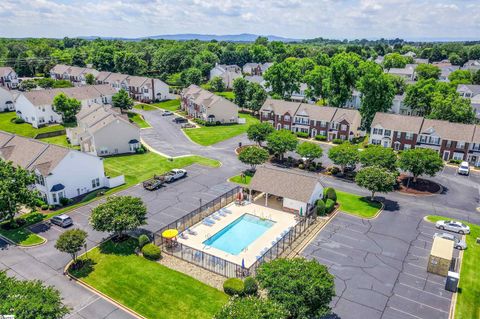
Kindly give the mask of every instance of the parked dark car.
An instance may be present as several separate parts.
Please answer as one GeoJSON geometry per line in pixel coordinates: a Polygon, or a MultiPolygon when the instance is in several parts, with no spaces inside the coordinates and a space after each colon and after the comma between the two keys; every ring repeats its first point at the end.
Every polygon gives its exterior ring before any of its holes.
{"type": "Polygon", "coordinates": [[[178,124],[182,123],[186,123],[189,121],[185,118],[181,117],[177,117],[173,119],[173,123],[174,122],[178,124]]]}

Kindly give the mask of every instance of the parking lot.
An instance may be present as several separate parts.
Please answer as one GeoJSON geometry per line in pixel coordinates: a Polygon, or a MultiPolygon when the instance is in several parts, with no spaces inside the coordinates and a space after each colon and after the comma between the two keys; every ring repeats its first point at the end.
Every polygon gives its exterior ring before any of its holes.
{"type": "Polygon", "coordinates": [[[409,318],[435,319],[448,318],[452,294],[444,289],[445,278],[426,272],[428,258],[433,240],[432,237],[436,230],[434,226],[412,211],[391,210],[387,208],[377,219],[369,221],[341,213],[336,216],[307,248],[303,253],[306,258],[313,258],[326,265],[331,273],[335,275],[336,295],[332,303],[334,313],[341,318],[386,318],[390,319],[409,318]]]}

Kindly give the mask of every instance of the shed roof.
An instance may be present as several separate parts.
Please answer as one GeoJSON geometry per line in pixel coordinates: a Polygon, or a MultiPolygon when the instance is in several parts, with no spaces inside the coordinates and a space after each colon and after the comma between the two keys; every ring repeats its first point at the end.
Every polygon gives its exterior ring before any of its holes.
{"type": "Polygon", "coordinates": [[[449,260],[451,260],[453,256],[454,244],[454,242],[450,240],[443,238],[439,237],[435,237],[433,243],[430,255],[444,259],[449,260]]]}

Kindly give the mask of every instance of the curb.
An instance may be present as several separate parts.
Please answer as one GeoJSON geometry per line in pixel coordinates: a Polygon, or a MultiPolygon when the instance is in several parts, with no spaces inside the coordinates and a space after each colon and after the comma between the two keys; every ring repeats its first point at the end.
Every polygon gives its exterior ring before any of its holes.
{"type": "Polygon", "coordinates": [[[42,239],[43,240],[41,243],[25,246],[27,245],[24,245],[18,244],[3,235],[0,234],[0,239],[4,240],[5,241],[11,245],[13,245],[17,247],[26,249],[30,248],[34,248],[45,244],[49,241],[48,240],[42,236],[38,235],[39,234],[34,233],[27,228],[36,224],[33,224],[25,228],[32,233],[36,235],[42,239]]]}

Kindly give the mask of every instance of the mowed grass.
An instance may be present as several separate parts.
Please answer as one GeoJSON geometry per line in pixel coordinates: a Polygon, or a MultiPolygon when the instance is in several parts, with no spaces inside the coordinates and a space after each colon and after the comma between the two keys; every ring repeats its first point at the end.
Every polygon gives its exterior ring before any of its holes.
{"type": "Polygon", "coordinates": [[[38,129],[34,128],[31,124],[25,123],[20,124],[16,124],[10,120],[17,118],[15,112],[2,112],[0,115],[0,130],[19,135],[32,138],[41,133],[45,133],[62,130],[64,129],[64,126],[59,124],[43,127],[38,129]]]}
{"type": "MultiPolygon", "coordinates": [[[[476,238],[480,237],[480,226],[463,221],[460,221],[469,226],[471,233],[466,236],[467,249],[463,253],[463,258],[461,268],[459,286],[459,293],[458,291],[455,313],[455,318],[468,319],[478,319],[480,315],[480,278],[479,273],[480,249],[480,245],[476,243],[476,238]]],[[[433,223],[437,222],[439,220],[451,220],[452,218],[442,216],[432,215],[427,217],[427,220],[433,223]]]]}
{"type": "Polygon", "coordinates": [[[214,94],[218,95],[230,100],[234,100],[235,98],[235,93],[232,91],[225,91],[223,92],[214,92],[214,94]]]}
{"type": "Polygon", "coordinates": [[[248,175],[244,175],[243,178],[241,174],[239,175],[234,176],[230,178],[229,177],[229,181],[235,183],[243,185],[249,185],[253,176],[248,175]]]}
{"type": "Polygon", "coordinates": [[[10,230],[0,229],[0,235],[4,236],[16,244],[20,246],[26,247],[36,245],[43,243],[45,239],[32,232],[28,228],[21,228],[10,230]]]}
{"type": "Polygon", "coordinates": [[[178,99],[174,100],[165,101],[161,102],[152,104],[154,106],[165,110],[172,111],[172,112],[177,111],[180,107],[180,100],[178,99]]]}
{"type": "Polygon", "coordinates": [[[91,266],[86,266],[78,271],[71,271],[71,274],[145,317],[151,319],[185,319],[189,318],[210,319],[227,302],[228,297],[222,292],[182,273],[173,270],[153,261],[148,260],[134,253],[137,244],[136,240],[131,239],[117,244],[109,241],[88,252],[88,258],[92,261],[91,266]]]}
{"type": "Polygon", "coordinates": [[[337,201],[340,205],[339,209],[344,212],[353,215],[364,218],[371,218],[375,216],[378,212],[382,205],[378,202],[372,202],[366,197],[361,196],[336,190],[337,197],[337,201]]]}
{"type": "Polygon", "coordinates": [[[58,136],[45,138],[43,138],[39,140],[47,143],[54,144],[55,144],[60,146],[77,150],[80,150],[80,146],[75,146],[68,143],[66,135],[62,135],[58,136]]]}
{"type": "Polygon", "coordinates": [[[135,104],[133,108],[140,110],[149,111],[153,111],[158,110],[158,108],[150,104],[135,104]]]}
{"type": "Polygon", "coordinates": [[[256,117],[248,114],[239,114],[239,118],[246,118],[246,124],[223,125],[215,126],[204,126],[200,128],[184,129],[184,131],[190,139],[196,143],[201,145],[206,146],[212,145],[225,140],[232,138],[241,134],[245,133],[250,125],[255,124],[260,122],[256,117]]]}
{"type": "Polygon", "coordinates": [[[151,127],[149,123],[145,121],[143,117],[139,114],[132,112],[128,112],[128,116],[129,120],[135,123],[138,127],[143,128],[147,128],[151,127]]]}
{"type": "Polygon", "coordinates": [[[169,158],[164,157],[152,152],[148,152],[144,154],[137,154],[121,156],[109,157],[104,160],[105,170],[107,175],[112,177],[121,175],[125,175],[126,186],[130,186],[141,182],[153,177],[154,174],[162,174],[174,168],[181,168],[195,163],[211,167],[220,167],[220,162],[200,156],[193,156],[181,157],[170,160],[169,158]]]}

